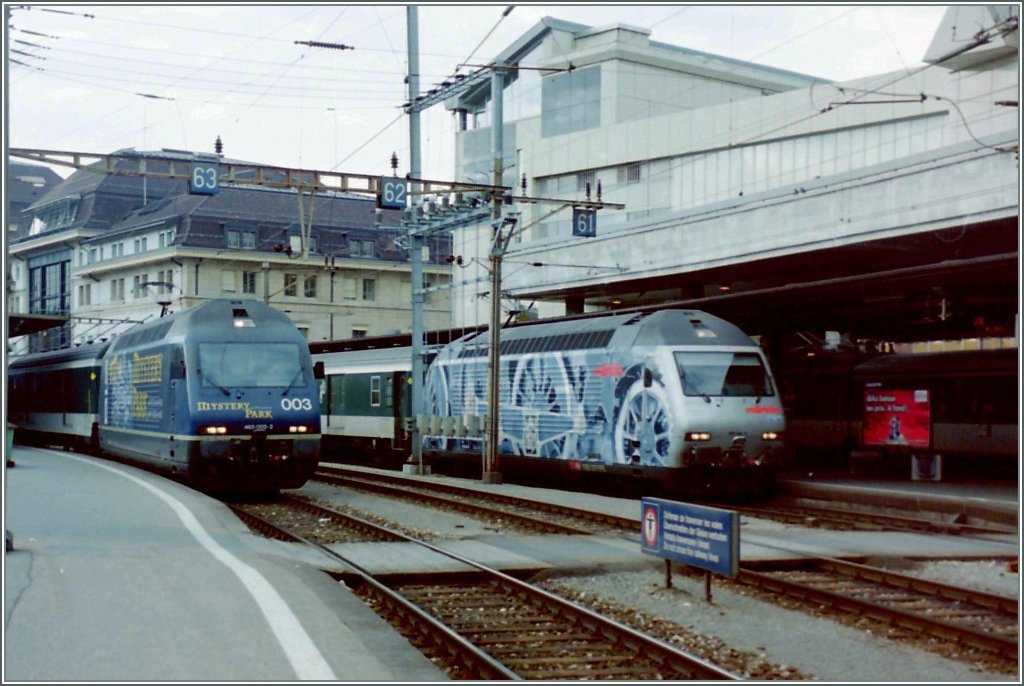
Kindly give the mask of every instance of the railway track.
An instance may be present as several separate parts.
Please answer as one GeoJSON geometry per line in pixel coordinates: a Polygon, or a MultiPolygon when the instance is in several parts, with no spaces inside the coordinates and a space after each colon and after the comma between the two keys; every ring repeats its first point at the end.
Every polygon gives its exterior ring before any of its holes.
{"type": "MultiPolygon", "coordinates": [[[[876,567],[809,556],[804,570],[780,569],[769,571],[742,564],[737,582],[773,594],[784,594],[814,612],[828,606],[840,614],[854,614],[881,624],[975,649],[1001,660],[1016,660],[1018,649],[1018,600],[919,579],[876,567]]],[[[393,497],[422,498],[416,493],[427,492],[429,496],[420,501],[443,507],[449,497],[457,499],[459,510],[478,513],[492,512],[499,502],[501,515],[483,515],[512,517],[508,508],[526,508],[532,520],[544,516],[574,523],[577,533],[607,533],[636,538],[640,519],[624,518],[461,487],[451,484],[408,479],[401,476],[322,467],[316,476],[340,485],[373,490],[372,481],[384,481],[382,493],[393,497]]],[[[797,522],[806,525],[807,511],[792,514],[797,522]]],[[[884,530],[893,517],[884,514],[878,526],[884,530]]],[[[736,508],[745,513],[748,508],[736,508]]]]}
{"type": "Polygon", "coordinates": [[[892,626],[943,639],[991,653],[1003,659],[1016,661],[1018,653],[1019,623],[1017,599],[959,588],[868,566],[832,559],[814,559],[800,569],[762,572],[741,568],[739,582],[775,593],[781,593],[811,605],[831,607],[842,612],[870,618],[892,626]]]}
{"type": "Polygon", "coordinates": [[[637,520],[498,493],[484,492],[447,483],[418,481],[384,473],[371,473],[320,464],[313,479],[333,485],[351,488],[457,510],[491,521],[515,525],[522,531],[537,533],[563,533],[583,535],[599,534],[625,535],[638,538],[639,532],[637,520]]]}
{"type": "MultiPolygon", "coordinates": [[[[372,472],[320,464],[313,478],[326,483],[428,502],[438,493],[455,496],[464,504],[463,511],[480,515],[495,509],[496,504],[507,505],[502,509],[510,518],[527,512],[540,521],[550,523],[553,516],[565,525],[563,533],[579,533],[636,534],[639,526],[638,519],[624,517],[459,486],[448,483],[411,479],[402,475],[376,471],[372,472]]],[[[829,507],[800,504],[794,499],[780,499],[770,507],[728,506],[742,515],[808,527],[840,530],[909,531],[967,536],[1002,536],[1016,534],[1016,529],[1007,526],[970,524],[965,522],[945,521],[870,511],[858,511],[845,506],[829,507]]],[[[455,501],[438,497],[434,502],[452,507],[455,501]]],[[[523,524],[529,529],[529,523],[524,516],[523,524]]],[[[543,531],[545,523],[535,528],[543,531]]]]}
{"type": "Polygon", "coordinates": [[[815,528],[843,530],[892,531],[905,531],[970,536],[986,536],[1015,534],[1016,530],[1006,526],[969,524],[955,521],[938,521],[926,518],[855,510],[847,508],[816,506],[795,504],[789,501],[780,501],[769,507],[754,507],[740,506],[731,508],[744,515],[815,528]]]}
{"type": "MultiPolygon", "coordinates": [[[[364,520],[291,498],[272,506],[231,506],[238,516],[253,529],[273,538],[302,542],[316,547],[351,570],[340,576],[404,634],[415,634],[415,645],[424,646],[444,663],[451,674],[461,679],[522,679],[737,680],[739,676],[668,644],[506,574],[364,520]],[[318,524],[328,521],[344,529],[353,518],[357,538],[370,536],[375,540],[403,540],[419,544],[472,568],[473,574],[432,574],[430,578],[388,585],[329,548],[265,519],[262,515],[282,517],[294,505],[303,515],[312,514],[318,524]]],[[[326,526],[317,535],[327,541],[326,526]]],[[[352,540],[349,534],[341,533],[342,540],[352,540]]]]}

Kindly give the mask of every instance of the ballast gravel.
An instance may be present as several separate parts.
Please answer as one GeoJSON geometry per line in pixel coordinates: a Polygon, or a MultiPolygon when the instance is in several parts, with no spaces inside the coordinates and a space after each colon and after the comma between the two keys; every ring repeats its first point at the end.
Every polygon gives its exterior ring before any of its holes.
{"type": "MultiPolygon", "coordinates": [[[[1020,672],[993,671],[985,660],[951,659],[912,642],[894,641],[869,623],[845,622],[786,607],[788,603],[724,581],[712,581],[712,601],[706,602],[704,574],[673,571],[672,588],[666,588],[664,561],[654,559],[640,563],[549,571],[532,582],[712,661],[748,679],[759,681],[792,680],[804,681],[910,683],[1021,681],[1020,672]]],[[[377,520],[389,520],[414,536],[442,538],[471,537],[488,529],[457,513],[443,513],[410,503],[349,491],[343,499],[347,508],[377,520]]],[[[1002,561],[943,561],[905,563],[902,572],[1019,598],[1019,576],[1002,561]]],[[[302,489],[307,496],[338,503],[338,491],[316,483],[302,489]]]]}
{"type": "MultiPolygon", "coordinates": [[[[715,651],[718,642],[735,651],[747,654],[748,678],[774,680],[781,678],[846,682],[928,682],[1021,681],[1016,674],[994,672],[909,645],[823,617],[818,617],[749,595],[712,582],[712,602],[705,601],[704,576],[673,574],[672,588],[666,588],[664,567],[657,563],[646,569],[580,571],[573,574],[550,575],[541,585],[583,604],[592,604],[607,615],[609,602],[620,609],[619,620],[627,623],[659,621],[684,628],[703,639],[696,641],[715,651]],[[777,666],[770,670],[761,662],[777,666]]],[[[958,562],[959,575],[981,577],[987,586],[998,577],[998,563],[958,562]]],[[[683,635],[675,642],[688,649],[683,635]]]]}

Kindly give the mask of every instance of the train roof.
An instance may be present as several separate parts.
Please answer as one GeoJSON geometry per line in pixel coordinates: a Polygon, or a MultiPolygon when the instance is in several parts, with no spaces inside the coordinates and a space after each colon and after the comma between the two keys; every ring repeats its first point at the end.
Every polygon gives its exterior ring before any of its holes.
{"type": "MultiPolygon", "coordinates": [[[[669,309],[646,313],[611,314],[589,318],[533,323],[501,330],[502,353],[528,352],[526,343],[544,339],[543,345],[529,344],[529,352],[576,349],[665,345],[678,346],[751,346],[756,344],[737,326],[703,311],[669,309]]],[[[467,335],[455,343],[452,347],[477,348],[486,346],[489,340],[489,331],[467,335]]]]}
{"type": "Polygon", "coordinates": [[[943,373],[953,374],[1010,372],[1019,373],[1019,348],[1003,348],[999,349],[919,353],[883,354],[854,367],[854,374],[858,376],[880,376],[917,375],[943,373]]]}
{"type": "Polygon", "coordinates": [[[344,373],[370,373],[388,371],[411,371],[412,365],[412,347],[407,346],[387,348],[334,352],[326,353],[315,353],[314,358],[318,361],[324,361],[325,371],[329,374],[336,371],[344,371],[344,373]]]}
{"type": "Polygon", "coordinates": [[[18,355],[13,355],[8,358],[8,368],[13,369],[30,366],[43,366],[68,363],[85,360],[97,360],[101,359],[111,344],[110,342],[95,344],[88,344],[77,347],[47,352],[18,355]]]}
{"type": "Polygon", "coordinates": [[[111,342],[112,351],[136,346],[176,336],[202,337],[206,335],[216,338],[224,337],[224,321],[236,320],[240,338],[258,338],[251,332],[260,330],[268,325],[278,326],[283,325],[297,337],[301,337],[287,315],[259,301],[251,299],[211,299],[161,318],[135,326],[111,342]]]}

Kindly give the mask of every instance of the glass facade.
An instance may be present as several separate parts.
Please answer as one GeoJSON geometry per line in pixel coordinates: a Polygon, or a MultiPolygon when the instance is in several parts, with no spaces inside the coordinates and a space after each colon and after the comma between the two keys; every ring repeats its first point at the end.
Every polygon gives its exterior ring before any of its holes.
{"type": "Polygon", "coordinates": [[[547,77],[542,80],[542,108],[541,135],[545,138],[599,127],[601,123],[601,67],[597,65],[547,77]]]}

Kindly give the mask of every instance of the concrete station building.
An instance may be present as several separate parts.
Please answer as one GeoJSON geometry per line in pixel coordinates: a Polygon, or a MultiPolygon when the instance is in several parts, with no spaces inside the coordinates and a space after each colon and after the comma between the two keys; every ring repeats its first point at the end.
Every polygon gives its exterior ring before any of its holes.
{"type": "MultiPolygon", "coordinates": [[[[505,209],[519,225],[502,263],[503,312],[577,313],[636,305],[678,303],[714,311],[754,333],[784,334],[805,329],[820,338],[826,329],[901,340],[1014,336],[1019,327],[1019,9],[1014,6],[951,6],[923,59],[924,67],[837,83],[652,41],[649,29],[621,25],[594,28],[547,18],[490,61],[500,67],[503,183],[517,196],[575,200],[595,199],[625,204],[625,209],[598,209],[595,238],[573,236],[571,203],[516,201],[505,209]]],[[[442,102],[463,122],[456,149],[457,178],[480,182],[490,179],[494,168],[495,80],[490,69],[428,94],[424,102],[442,102]]],[[[489,311],[487,266],[493,228],[487,223],[454,233],[453,252],[464,259],[452,277],[454,326],[486,323],[489,311]]]]}

